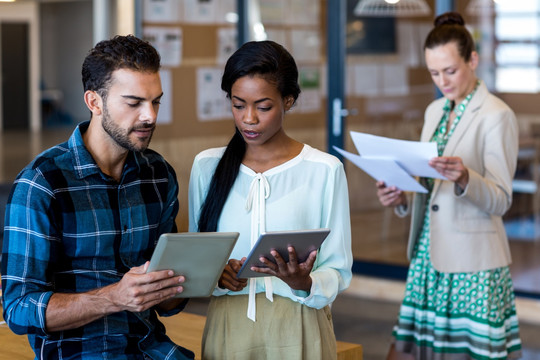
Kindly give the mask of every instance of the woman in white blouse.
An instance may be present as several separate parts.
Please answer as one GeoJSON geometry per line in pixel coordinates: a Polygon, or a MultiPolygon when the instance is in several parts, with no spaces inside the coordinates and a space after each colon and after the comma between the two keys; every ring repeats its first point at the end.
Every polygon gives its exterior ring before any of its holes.
{"type": "Polygon", "coordinates": [[[238,231],[240,236],[210,302],[202,344],[204,359],[336,359],[336,346],[329,304],[350,284],[352,260],[349,207],[347,184],[342,164],[337,158],[301,143],[287,136],[282,126],[286,112],[291,109],[299,96],[298,72],[294,59],[282,46],[271,41],[247,42],[231,56],[226,64],[221,86],[231,100],[236,132],[226,148],[209,149],[198,154],[193,163],[189,189],[190,231],[238,231]],[[290,261],[286,263],[277,253],[273,254],[275,263],[266,260],[267,268],[257,268],[268,277],[245,279],[237,279],[236,275],[260,233],[268,231],[310,229],[330,228],[331,232],[318,251],[313,251],[305,262],[297,263],[294,248],[289,248],[290,261]]]}

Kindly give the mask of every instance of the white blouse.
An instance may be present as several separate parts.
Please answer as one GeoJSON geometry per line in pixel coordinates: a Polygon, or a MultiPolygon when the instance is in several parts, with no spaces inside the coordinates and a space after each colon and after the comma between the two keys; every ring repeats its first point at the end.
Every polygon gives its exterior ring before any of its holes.
{"type": "MultiPolygon", "coordinates": [[[[247,256],[261,232],[273,231],[330,228],[331,232],[321,246],[312,270],[312,286],[309,292],[291,289],[287,284],[276,277],[251,278],[249,286],[238,292],[217,288],[214,292],[214,296],[249,294],[254,298],[254,293],[265,292],[270,301],[273,293],[311,307],[319,309],[333,302],[336,296],[349,286],[352,276],[352,257],[349,204],[347,184],[343,164],[335,157],[305,145],[299,155],[292,159],[263,173],[256,173],[242,164],[239,173],[224,206],[218,225],[217,231],[237,231],[241,234],[230,257],[238,260],[247,256]]],[[[205,199],[212,176],[225,148],[214,148],[203,151],[196,156],[191,173],[189,188],[189,231],[196,231],[201,207],[205,199]]],[[[248,308],[248,317],[255,321],[255,304],[252,299],[248,308]]]]}

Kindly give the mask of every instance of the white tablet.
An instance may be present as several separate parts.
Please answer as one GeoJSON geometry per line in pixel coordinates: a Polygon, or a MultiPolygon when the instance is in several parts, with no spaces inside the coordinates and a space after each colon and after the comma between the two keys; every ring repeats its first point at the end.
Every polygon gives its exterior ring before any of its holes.
{"type": "Polygon", "coordinates": [[[180,298],[199,297],[206,297],[211,295],[219,279],[239,236],[238,232],[202,232],[200,233],[167,233],[161,235],[150,261],[147,272],[162,270],[173,270],[176,274],[185,276],[185,281],[182,285],[185,290],[175,296],[180,298]]]}
{"type": "Polygon", "coordinates": [[[268,275],[250,270],[252,266],[259,267],[267,267],[259,261],[260,256],[265,257],[269,260],[274,261],[274,257],[269,253],[272,249],[276,250],[287,263],[289,259],[287,247],[290,245],[294,246],[297,256],[298,262],[300,263],[305,261],[313,250],[317,250],[330,232],[330,229],[321,229],[282,231],[268,232],[261,234],[257,242],[252,249],[242,267],[236,276],[240,278],[263,277],[268,275]]]}

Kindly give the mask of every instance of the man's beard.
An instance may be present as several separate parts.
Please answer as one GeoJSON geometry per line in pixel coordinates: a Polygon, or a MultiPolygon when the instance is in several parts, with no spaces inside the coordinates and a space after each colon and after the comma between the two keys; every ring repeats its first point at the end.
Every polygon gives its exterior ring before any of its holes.
{"type": "Polygon", "coordinates": [[[147,149],[151,140],[153,133],[147,141],[142,143],[138,145],[132,142],[129,137],[130,133],[138,129],[143,129],[154,128],[154,124],[143,123],[139,126],[135,128],[130,128],[126,131],[118,127],[112,119],[109,113],[106,105],[105,104],[104,109],[102,122],[102,126],[106,133],[121,147],[130,151],[141,152],[147,149]]]}

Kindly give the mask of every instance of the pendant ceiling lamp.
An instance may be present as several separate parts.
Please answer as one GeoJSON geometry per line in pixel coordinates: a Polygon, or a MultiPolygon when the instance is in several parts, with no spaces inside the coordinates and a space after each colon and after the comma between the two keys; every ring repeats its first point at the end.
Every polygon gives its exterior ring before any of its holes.
{"type": "Polygon", "coordinates": [[[494,0],[471,0],[465,10],[468,15],[480,16],[481,15],[490,15],[494,14],[495,4],[494,0]]]}
{"type": "Polygon", "coordinates": [[[357,16],[380,17],[389,17],[393,16],[397,17],[416,16],[423,16],[430,15],[431,11],[425,0],[359,0],[354,9],[354,14],[357,16]]]}

